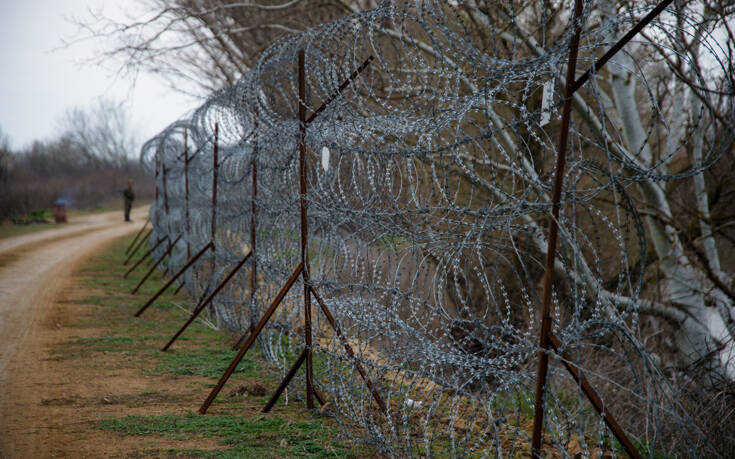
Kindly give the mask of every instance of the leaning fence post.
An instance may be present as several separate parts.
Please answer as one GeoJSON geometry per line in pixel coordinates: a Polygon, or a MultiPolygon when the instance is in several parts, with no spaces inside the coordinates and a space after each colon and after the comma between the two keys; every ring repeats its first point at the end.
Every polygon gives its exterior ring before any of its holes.
{"type": "Polygon", "coordinates": [[[137,268],[149,255],[153,253],[158,246],[165,240],[168,239],[168,235],[158,239],[155,245],[148,250],[132,267],[128,269],[123,276],[125,278],[137,268]]]}
{"type": "Polygon", "coordinates": [[[216,216],[217,194],[218,165],[218,123],[215,123],[213,153],[213,174],[212,197],[212,204],[211,237],[212,242],[215,242],[216,224],[216,216]]]}
{"type": "Polygon", "coordinates": [[[149,239],[152,234],[155,228],[151,228],[145,236],[139,240],[139,241],[129,254],[125,261],[123,262],[123,266],[127,265],[143,244],[149,239]]]}
{"type": "Polygon", "coordinates": [[[136,317],[139,317],[161,294],[183,274],[184,274],[187,269],[194,264],[203,253],[211,248],[212,243],[209,242],[173,276],[169,280],[166,284],[153,295],[135,314],[136,317]]]}
{"type": "Polygon", "coordinates": [[[247,338],[235,357],[232,361],[199,409],[199,414],[205,414],[209,407],[221,390],[238,365],[278,307],[290,289],[303,271],[303,264],[299,264],[296,269],[289,278],[256,326],[253,332],[249,334],[247,338]]]}
{"type": "Polygon", "coordinates": [[[182,236],[182,234],[179,234],[172,244],[169,240],[169,244],[168,248],[161,256],[151,267],[144,277],[143,277],[132,291],[131,294],[135,294],[151,275],[158,266],[170,253],[172,249],[178,241],[182,236]]]}
{"type": "Polygon", "coordinates": [[[150,220],[150,217],[148,217],[144,224],[136,235],[135,237],[128,247],[125,252],[125,255],[129,254],[131,249],[135,246],[139,238],[143,233],[147,225],[150,220]]]}
{"type": "Polygon", "coordinates": [[[162,349],[162,351],[166,351],[186,329],[198,316],[204,309],[209,304],[213,301],[214,297],[218,294],[235,275],[245,263],[252,255],[252,251],[248,251],[247,255],[238,263],[222,281],[218,284],[210,295],[196,306],[190,315],[189,319],[185,323],[166,344],[162,349]]]}

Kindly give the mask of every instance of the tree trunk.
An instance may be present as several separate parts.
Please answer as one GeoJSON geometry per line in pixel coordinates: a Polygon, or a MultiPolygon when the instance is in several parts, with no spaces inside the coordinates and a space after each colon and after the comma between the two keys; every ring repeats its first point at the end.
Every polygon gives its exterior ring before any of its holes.
{"type": "MultiPolygon", "coordinates": [[[[684,252],[676,228],[664,223],[672,221],[672,212],[666,196],[666,182],[642,182],[639,185],[640,194],[650,211],[657,215],[647,215],[646,224],[659,262],[659,267],[663,276],[663,302],[669,306],[683,309],[687,317],[676,325],[675,343],[680,358],[686,367],[696,366],[703,369],[696,373],[711,384],[724,381],[735,382],[735,341],[715,304],[714,297],[707,295],[713,289],[704,272],[692,264],[684,252]],[[708,304],[707,298],[713,298],[712,305],[708,304]]],[[[640,115],[635,93],[636,78],[631,69],[635,67],[631,57],[622,51],[610,62],[611,88],[621,125],[621,129],[629,154],[637,157],[638,161],[650,166],[654,163],[640,115]]],[[[727,309],[732,308],[731,302],[723,294],[715,296],[719,301],[727,301],[727,309]]],[[[703,181],[695,184],[699,193],[704,193],[703,181]]],[[[708,243],[707,251],[713,250],[708,243]]]]}

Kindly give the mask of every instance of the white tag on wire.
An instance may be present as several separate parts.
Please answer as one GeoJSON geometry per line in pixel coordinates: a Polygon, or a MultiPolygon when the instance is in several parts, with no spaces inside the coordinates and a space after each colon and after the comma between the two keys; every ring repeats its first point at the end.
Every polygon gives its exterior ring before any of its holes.
{"type": "Polygon", "coordinates": [[[326,172],[329,168],[330,156],[330,150],[325,146],[324,145],[321,151],[321,163],[322,167],[326,172]]]}
{"type": "Polygon", "coordinates": [[[551,107],[553,98],[554,88],[554,81],[553,79],[544,83],[543,88],[541,110],[541,116],[539,122],[540,126],[544,126],[550,122],[551,118],[551,107]]]}

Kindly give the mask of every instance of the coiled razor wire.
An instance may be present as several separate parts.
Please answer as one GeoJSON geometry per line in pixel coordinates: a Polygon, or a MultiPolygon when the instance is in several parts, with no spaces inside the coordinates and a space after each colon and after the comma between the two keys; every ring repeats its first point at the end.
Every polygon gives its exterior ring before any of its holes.
{"type": "MultiPolygon", "coordinates": [[[[151,208],[152,244],[164,237],[177,241],[166,268],[174,272],[212,240],[215,245],[185,274],[184,287],[197,299],[209,293],[250,249],[252,207],[257,247],[250,262],[216,296],[212,309],[220,325],[237,332],[257,321],[299,262],[298,50],[306,55],[306,96],[303,102],[311,114],[371,55],[375,60],[306,128],[309,280],[328,305],[360,362],[386,402],[389,413],[381,413],[337,336],[314,308],[314,380],[345,430],[395,456],[513,456],[529,452],[539,328],[538,309],[546,245],[545,218],[550,212],[550,194],[564,70],[569,52],[569,30],[543,47],[522,33],[523,6],[509,2],[491,8],[472,1],[437,2],[383,2],[380,7],[283,39],[266,49],[256,66],[231,87],[216,93],[190,116],[171,125],[143,146],[140,163],[156,179],[157,197],[151,208]],[[215,231],[212,235],[215,137],[218,150],[215,231]],[[543,86],[554,89],[552,103],[542,109],[543,86]],[[256,291],[250,289],[248,268],[257,263],[256,291]],[[252,167],[257,167],[257,195],[252,195],[252,167]],[[475,32],[480,19],[484,35],[475,32]]],[[[658,145],[655,157],[627,148],[604,88],[610,83],[596,74],[576,97],[563,199],[554,298],[554,328],[570,357],[599,391],[609,410],[644,451],[693,455],[717,454],[684,410],[642,343],[638,314],[646,256],[646,233],[631,196],[636,185],[679,179],[700,172],[715,162],[733,139],[732,87],[708,91],[708,81],[729,71],[716,40],[698,27],[698,18],[668,9],[646,28],[648,40],[641,37],[607,66],[636,78],[647,143],[658,145]],[[696,122],[709,140],[701,161],[677,175],[666,167],[693,144],[686,135],[668,152],[658,136],[672,126],[678,109],[653,90],[654,69],[672,86],[694,64],[679,39],[697,37],[708,68],[696,73],[688,89],[700,102],[696,122]],[[725,117],[715,112],[725,98],[725,117]],[[679,73],[665,66],[677,60],[679,73]]],[[[552,359],[546,407],[547,453],[557,456],[590,455],[611,447],[615,441],[558,359],[552,359]]],[[[285,372],[303,347],[303,290],[296,283],[259,338],[267,358],[285,372]]],[[[632,10],[623,15],[605,16],[593,1],[586,4],[578,68],[585,69],[647,10],[632,10]]],[[[154,255],[161,256],[168,244],[161,244],[154,255]]]]}

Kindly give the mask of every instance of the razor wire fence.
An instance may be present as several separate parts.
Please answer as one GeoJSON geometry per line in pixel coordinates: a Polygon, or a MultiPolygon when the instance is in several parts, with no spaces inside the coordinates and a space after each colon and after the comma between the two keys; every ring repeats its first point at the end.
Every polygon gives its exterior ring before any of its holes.
{"type": "MultiPolygon", "coordinates": [[[[402,456],[516,456],[530,449],[539,340],[541,294],[552,200],[552,184],[572,27],[543,45],[524,33],[522,5],[503,1],[496,11],[472,1],[385,2],[381,6],[279,41],[266,49],[255,67],[232,86],[214,94],[190,116],[175,122],[143,146],[140,163],[156,180],[157,193],[151,211],[153,254],[171,275],[183,269],[196,253],[202,256],[177,280],[196,299],[212,296],[211,312],[222,326],[236,332],[252,330],[303,259],[301,244],[306,239],[306,266],[258,337],[266,357],[285,373],[307,344],[314,385],[346,431],[378,446],[386,454],[402,456]],[[336,332],[316,303],[306,307],[312,322],[304,323],[305,298],[316,290],[342,332],[336,332]],[[304,50],[303,96],[299,95],[298,55],[304,50]],[[305,151],[302,183],[299,151],[302,128],[305,151]],[[299,122],[301,105],[306,109],[307,122],[299,122]]],[[[681,180],[709,168],[733,141],[731,88],[710,89],[707,79],[730,71],[722,50],[696,16],[668,8],[608,66],[634,78],[644,142],[632,148],[623,126],[634,114],[613,112],[607,74],[594,72],[574,97],[553,284],[553,325],[561,352],[552,354],[545,403],[546,452],[554,456],[588,455],[615,448],[616,441],[564,364],[580,370],[599,392],[605,406],[646,454],[717,455],[688,413],[642,340],[640,313],[650,239],[639,208],[639,195],[663,182],[681,180]],[[685,84],[700,111],[672,148],[664,139],[680,112],[660,86],[685,84]],[[697,140],[698,129],[710,140],[698,161],[677,174],[672,166],[697,140]],[[699,68],[681,39],[697,40],[707,68],[699,68]]],[[[631,9],[622,15],[585,1],[577,68],[588,68],[650,9],[631,9]]]]}

